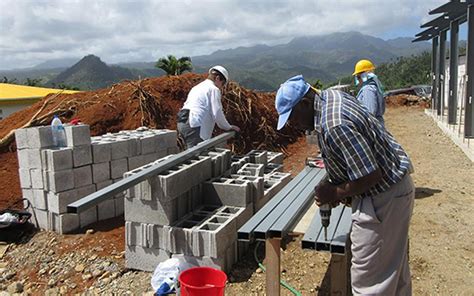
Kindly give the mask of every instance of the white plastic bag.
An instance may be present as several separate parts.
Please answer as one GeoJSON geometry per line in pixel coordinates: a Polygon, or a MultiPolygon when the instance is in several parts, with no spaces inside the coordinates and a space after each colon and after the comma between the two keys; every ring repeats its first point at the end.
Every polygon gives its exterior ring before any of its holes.
{"type": "Polygon", "coordinates": [[[18,217],[8,212],[5,213],[0,215],[0,222],[8,223],[17,222],[18,222],[18,217]]]}
{"type": "Polygon", "coordinates": [[[162,285],[168,285],[170,292],[175,288],[178,280],[179,273],[193,266],[185,261],[177,258],[172,258],[160,263],[159,263],[154,272],[151,279],[151,283],[152,287],[155,292],[159,290],[162,285]]]}

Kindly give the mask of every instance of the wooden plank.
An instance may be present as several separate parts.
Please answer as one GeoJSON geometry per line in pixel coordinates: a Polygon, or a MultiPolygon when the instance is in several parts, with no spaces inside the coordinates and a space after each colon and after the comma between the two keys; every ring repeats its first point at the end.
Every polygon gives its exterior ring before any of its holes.
{"type": "Polygon", "coordinates": [[[299,222],[298,222],[292,230],[293,233],[300,234],[304,234],[309,227],[310,224],[314,216],[319,209],[315,202],[311,204],[311,205],[303,215],[299,222]]]}
{"type": "Polygon", "coordinates": [[[336,295],[343,296],[348,295],[347,282],[348,282],[347,275],[347,256],[344,255],[332,254],[330,264],[330,284],[331,286],[330,291],[330,295],[336,295]]]}
{"type": "Polygon", "coordinates": [[[269,238],[265,242],[265,248],[266,252],[265,256],[266,270],[266,295],[279,296],[280,294],[280,239],[269,238]]]}

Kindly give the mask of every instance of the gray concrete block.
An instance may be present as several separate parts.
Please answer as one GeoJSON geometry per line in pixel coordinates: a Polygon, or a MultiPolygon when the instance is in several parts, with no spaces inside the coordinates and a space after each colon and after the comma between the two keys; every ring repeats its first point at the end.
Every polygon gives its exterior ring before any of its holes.
{"type": "Polygon", "coordinates": [[[145,271],[153,272],[158,264],[171,258],[171,253],[164,250],[152,248],[145,248],[138,246],[125,246],[125,265],[127,268],[145,271]]]}
{"type": "Polygon", "coordinates": [[[140,138],[141,146],[141,154],[145,155],[146,154],[150,154],[156,152],[157,148],[157,142],[158,144],[157,137],[157,136],[153,134],[148,134],[150,135],[146,135],[140,138]]]}
{"type": "Polygon", "coordinates": [[[132,137],[129,142],[128,157],[131,157],[136,156],[141,154],[142,147],[141,146],[141,142],[139,138],[132,137]]]}
{"type": "Polygon", "coordinates": [[[31,179],[30,170],[28,169],[19,168],[19,175],[20,183],[20,187],[24,189],[30,188],[32,187],[32,183],[31,179]]]}
{"type": "Polygon", "coordinates": [[[90,145],[91,143],[90,129],[89,125],[83,124],[79,124],[81,125],[65,125],[64,127],[66,135],[67,143],[68,147],[74,147],[86,145],[90,145]]]}
{"type": "Polygon", "coordinates": [[[73,170],[75,187],[81,187],[92,184],[92,172],[91,165],[86,165],[86,166],[74,168],[73,170]]]}
{"type": "Polygon", "coordinates": [[[163,239],[166,246],[166,250],[174,254],[180,253],[182,254],[193,255],[193,229],[197,227],[195,222],[188,221],[184,220],[174,226],[164,225],[163,228],[163,239]]]}
{"type": "Polygon", "coordinates": [[[113,198],[103,201],[97,205],[98,215],[98,221],[100,221],[108,219],[115,217],[115,202],[114,198],[113,198]]]}
{"type": "Polygon", "coordinates": [[[193,266],[205,267],[204,266],[215,268],[221,270],[226,271],[226,265],[225,258],[214,258],[202,256],[203,257],[187,256],[183,254],[174,254],[173,253],[172,258],[177,258],[181,261],[185,262],[193,266]]]}
{"type": "MultiPolygon", "coordinates": [[[[22,198],[28,200],[28,201],[32,206],[33,200],[33,194],[32,189],[22,189],[22,198]]],[[[28,207],[28,203],[24,203],[24,208],[26,208],[28,207]]]]}
{"type": "Polygon", "coordinates": [[[255,176],[264,176],[264,173],[265,165],[263,164],[245,163],[238,171],[237,174],[255,176]]]}
{"type": "Polygon", "coordinates": [[[73,170],[63,170],[61,171],[47,171],[48,188],[50,192],[51,191],[56,193],[72,189],[75,187],[74,182],[74,177],[73,170]]]}
{"type": "Polygon", "coordinates": [[[130,141],[132,140],[126,139],[128,140],[122,139],[117,139],[116,141],[112,142],[111,143],[111,154],[112,160],[121,159],[125,158],[129,156],[129,149],[130,141]]]}
{"type": "Polygon", "coordinates": [[[50,126],[37,126],[39,127],[35,127],[27,128],[28,144],[29,148],[35,148],[39,149],[53,146],[54,144],[53,143],[52,130],[50,126]]]}
{"type": "Polygon", "coordinates": [[[79,213],[80,228],[82,228],[93,223],[97,222],[98,220],[97,210],[97,206],[94,206],[90,208],[79,213]]]}
{"type": "Polygon", "coordinates": [[[129,170],[133,170],[142,166],[146,164],[147,159],[142,155],[138,155],[140,156],[129,157],[128,160],[128,164],[129,170]]]}
{"type": "Polygon", "coordinates": [[[229,179],[221,178],[216,178],[203,183],[202,191],[203,201],[204,204],[225,205],[243,207],[247,206],[252,200],[250,185],[248,181],[242,180],[229,179]]]}
{"type": "Polygon", "coordinates": [[[48,209],[51,212],[58,214],[67,213],[67,205],[80,199],[81,198],[86,196],[96,191],[96,188],[94,184],[79,188],[58,193],[49,192],[47,193],[48,209]]]}
{"type": "Polygon", "coordinates": [[[261,150],[252,150],[245,155],[249,156],[250,162],[256,164],[260,164],[267,165],[268,161],[267,156],[267,151],[261,150]]]}
{"type": "Polygon", "coordinates": [[[43,167],[50,171],[56,171],[69,169],[73,168],[73,163],[72,148],[62,147],[58,148],[43,150],[43,156],[44,160],[43,167]]]}
{"type": "Polygon", "coordinates": [[[193,255],[198,256],[206,256],[216,258],[220,258],[225,257],[225,254],[228,247],[237,240],[237,235],[236,220],[231,217],[220,217],[216,215],[208,220],[193,232],[193,255]]]}
{"type": "Polygon", "coordinates": [[[28,149],[17,149],[17,154],[18,164],[20,169],[25,169],[29,170],[30,166],[29,164],[28,153],[28,149]]]}
{"type": "Polygon", "coordinates": [[[119,159],[113,160],[110,162],[111,178],[113,179],[122,178],[124,173],[128,171],[128,162],[127,158],[122,158],[124,159],[119,159]]]}
{"type": "Polygon", "coordinates": [[[61,214],[49,213],[50,222],[51,228],[51,230],[53,230],[60,234],[65,234],[72,233],[76,231],[80,228],[79,217],[79,215],[70,213],[65,214],[61,214]]]}
{"type": "Polygon", "coordinates": [[[31,207],[26,210],[32,214],[32,215],[30,219],[30,222],[38,228],[48,230],[50,229],[49,220],[49,214],[47,210],[42,210],[32,207],[31,207]]]}
{"type": "Polygon", "coordinates": [[[125,220],[143,223],[162,225],[167,225],[171,224],[177,220],[177,200],[163,201],[154,200],[150,201],[141,200],[137,198],[130,199],[126,198],[124,200],[125,220]]]}
{"type": "Polygon", "coordinates": [[[93,141],[91,144],[93,163],[99,163],[108,162],[111,160],[112,156],[112,149],[111,151],[112,146],[110,142],[104,141],[93,141]]]}
{"type": "Polygon", "coordinates": [[[73,148],[73,163],[74,167],[79,167],[93,163],[92,162],[92,158],[91,145],[84,145],[80,146],[77,146],[73,148]]]}
{"type": "Polygon", "coordinates": [[[43,160],[42,162],[41,151],[40,149],[25,149],[21,150],[18,150],[18,155],[23,159],[19,160],[19,164],[20,168],[28,168],[43,169],[42,166],[43,160]],[[25,157],[25,153],[26,155],[26,160],[25,157]]]}
{"type": "Polygon", "coordinates": [[[110,163],[108,162],[104,162],[102,163],[96,163],[92,164],[92,173],[93,183],[98,183],[109,180],[111,179],[110,170],[110,163]]]}
{"type": "Polygon", "coordinates": [[[276,164],[280,164],[283,165],[284,158],[284,154],[280,152],[277,152],[267,151],[267,164],[272,163],[276,164]]]}
{"type": "Polygon", "coordinates": [[[235,179],[244,180],[250,182],[251,186],[251,200],[254,204],[264,196],[264,177],[249,176],[235,175],[231,175],[231,177],[235,179]]]}
{"type": "Polygon", "coordinates": [[[41,189],[32,189],[31,192],[31,198],[30,202],[32,202],[33,206],[37,209],[44,210],[48,210],[47,196],[45,191],[41,189]]]}
{"type": "Polygon", "coordinates": [[[264,175],[273,174],[271,173],[278,172],[283,172],[283,165],[281,164],[268,163],[266,167],[264,169],[264,175]]]}
{"type": "Polygon", "coordinates": [[[24,149],[29,148],[29,144],[28,140],[27,129],[21,128],[15,130],[15,140],[17,148],[18,149],[24,149]]]}
{"type": "Polygon", "coordinates": [[[115,216],[119,216],[124,214],[124,198],[123,194],[114,197],[115,207],[115,216]]]}
{"type": "Polygon", "coordinates": [[[107,180],[105,181],[101,181],[103,182],[96,183],[96,189],[97,191],[111,185],[112,183],[113,185],[113,181],[111,180],[107,180]]]}
{"type": "Polygon", "coordinates": [[[165,150],[170,147],[176,147],[177,145],[177,131],[173,130],[154,130],[155,134],[157,134],[156,141],[156,151],[165,150]]]}
{"type": "Polygon", "coordinates": [[[168,147],[166,151],[167,151],[167,155],[170,155],[179,153],[179,148],[176,146],[172,146],[174,147],[168,147]]]}

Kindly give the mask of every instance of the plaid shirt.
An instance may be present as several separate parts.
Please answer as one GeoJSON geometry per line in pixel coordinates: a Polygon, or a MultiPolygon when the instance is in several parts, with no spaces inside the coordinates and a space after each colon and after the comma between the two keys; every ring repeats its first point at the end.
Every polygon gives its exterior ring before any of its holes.
{"type": "Polygon", "coordinates": [[[345,182],[359,179],[372,173],[380,167],[382,174],[382,180],[368,191],[364,193],[359,197],[374,196],[387,190],[394,184],[398,183],[409,170],[410,160],[402,148],[377,119],[373,116],[353,97],[343,92],[335,90],[326,90],[321,93],[321,99],[315,98],[315,126],[318,136],[319,145],[331,183],[338,185],[345,182]]]}

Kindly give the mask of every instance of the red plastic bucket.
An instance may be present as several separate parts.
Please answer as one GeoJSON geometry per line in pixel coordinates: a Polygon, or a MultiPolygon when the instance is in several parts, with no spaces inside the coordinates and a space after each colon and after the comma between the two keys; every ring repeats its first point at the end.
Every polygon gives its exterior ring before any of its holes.
{"type": "Polygon", "coordinates": [[[227,279],[227,275],[222,271],[209,267],[193,267],[182,272],[179,276],[180,288],[180,292],[182,296],[223,296],[227,279]]]}

